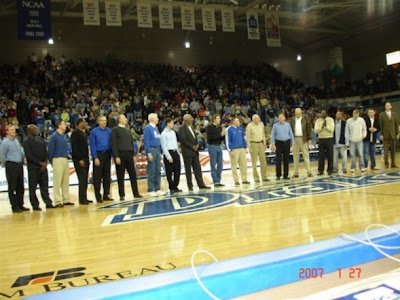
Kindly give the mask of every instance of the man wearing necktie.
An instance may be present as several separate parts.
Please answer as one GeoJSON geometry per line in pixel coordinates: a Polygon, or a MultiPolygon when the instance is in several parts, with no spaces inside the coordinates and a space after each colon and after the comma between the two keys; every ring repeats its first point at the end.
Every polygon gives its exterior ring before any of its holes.
{"type": "Polygon", "coordinates": [[[385,105],[385,111],[379,114],[379,119],[381,130],[381,140],[383,141],[384,155],[385,167],[387,168],[389,167],[388,152],[390,147],[391,155],[391,168],[397,168],[395,162],[396,146],[396,142],[399,138],[399,119],[397,113],[391,111],[392,107],[391,103],[387,102],[385,105]]]}

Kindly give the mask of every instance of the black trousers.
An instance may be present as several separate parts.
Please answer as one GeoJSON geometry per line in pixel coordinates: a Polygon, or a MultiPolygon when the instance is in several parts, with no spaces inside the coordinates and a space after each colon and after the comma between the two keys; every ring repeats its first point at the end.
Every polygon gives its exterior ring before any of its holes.
{"type": "Polygon", "coordinates": [[[87,194],[88,180],[89,164],[89,160],[88,158],[83,160],[85,164],[84,167],[81,167],[78,160],[77,162],[76,160],[73,161],[76,172],[78,178],[79,186],[79,202],[86,202],[87,200],[87,194]]]}
{"type": "Polygon", "coordinates": [[[325,163],[325,159],[329,160],[328,161],[328,173],[332,173],[333,171],[333,138],[327,138],[323,139],[319,139],[318,150],[319,148],[319,158],[318,169],[319,173],[324,173],[325,163]]]}
{"type": "Polygon", "coordinates": [[[196,181],[199,187],[204,187],[205,185],[203,181],[201,167],[199,160],[199,155],[197,152],[196,155],[192,157],[193,156],[187,157],[183,157],[184,163],[187,182],[189,188],[193,188],[192,175],[192,167],[195,177],[196,181]]]}
{"type": "Polygon", "coordinates": [[[173,160],[172,164],[167,160],[165,156],[164,157],[164,163],[166,171],[166,174],[169,185],[169,189],[173,191],[174,190],[178,189],[179,181],[180,183],[181,166],[180,157],[177,151],[169,151],[170,154],[173,160]]]}
{"type": "Polygon", "coordinates": [[[276,175],[277,177],[281,177],[282,173],[282,161],[283,159],[284,171],[284,177],[288,177],[289,167],[290,147],[290,140],[286,140],[288,141],[276,141],[276,175]]]}
{"type": "Polygon", "coordinates": [[[13,211],[23,207],[24,203],[23,199],[24,195],[24,187],[23,168],[22,163],[18,163],[7,161],[6,164],[6,177],[8,184],[8,193],[11,206],[13,211]]]}
{"type": "Polygon", "coordinates": [[[116,170],[118,183],[119,193],[120,197],[125,197],[124,181],[125,171],[125,170],[128,172],[131,184],[132,191],[134,195],[138,195],[139,193],[137,183],[136,171],[133,160],[134,155],[134,151],[118,151],[119,153],[119,157],[121,161],[121,164],[119,165],[116,164],[116,170]]]}
{"type": "Polygon", "coordinates": [[[103,183],[103,196],[105,197],[109,195],[110,191],[110,184],[111,180],[110,176],[111,168],[111,157],[108,151],[101,151],[97,152],[97,157],[100,161],[100,166],[96,166],[93,160],[93,183],[94,187],[95,195],[97,201],[102,200],[102,197],[100,191],[102,181],[103,183]]]}
{"type": "Polygon", "coordinates": [[[48,174],[47,167],[45,171],[41,172],[39,166],[31,164],[28,163],[28,170],[29,192],[29,196],[30,202],[33,208],[39,208],[39,202],[36,193],[36,188],[39,183],[41,197],[44,203],[49,206],[53,204],[51,199],[49,195],[48,178],[48,174]]]}

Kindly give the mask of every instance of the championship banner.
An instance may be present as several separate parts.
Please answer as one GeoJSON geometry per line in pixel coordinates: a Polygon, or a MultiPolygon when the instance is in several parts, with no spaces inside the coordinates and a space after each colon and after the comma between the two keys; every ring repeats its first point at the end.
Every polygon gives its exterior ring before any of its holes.
{"type": "Polygon", "coordinates": [[[259,40],[260,38],[259,22],[258,17],[258,13],[255,11],[248,11],[246,12],[246,16],[248,35],[248,39],[253,40],[259,40]]]}
{"type": "Polygon", "coordinates": [[[343,73],[343,59],[342,48],[340,47],[337,47],[329,49],[329,53],[328,57],[330,69],[331,71],[334,75],[338,75],[343,73]]]}
{"type": "Polygon", "coordinates": [[[138,2],[137,7],[138,27],[147,28],[152,28],[153,26],[152,21],[152,17],[151,4],[147,3],[139,3],[138,2]]]}
{"type": "Polygon", "coordinates": [[[18,35],[18,39],[23,40],[48,40],[51,36],[51,13],[50,0],[33,0],[27,1],[21,0],[17,0],[18,35]]]}
{"type": "Polygon", "coordinates": [[[234,12],[232,9],[231,9],[221,9],[222,25],[222,31],[225,32],[235,32],[234,12]]]}
{"type": "Polygon", "coordinates": [[[206,31],[216,31],[215,12],[214,8],[204,7],[202,7],[202,12],[203,30],[206,31]]]}
{"type": "Polygon", "coordinates": [[[181,7],[181,11],[182,29],[185,30],[195,30],[195,19],[194,8],[191,6],[183,6],[181,7]]]}
{"type": "Polygon", "coordinates": [[[108,26],[122,26],[121,15],[121,5],[119,1],[105,1],[106,24],[108,26]]]}
{"type": "Polygon", "coordinates": [[[100,25],[99,8],[99,4],[98,0],[83,0],[82,4],[83,6],[84,25],[100,25]]]}
{"type": "Polygon", "coordinates": [[[174,29],[173,12],[173,7],[170,5],[163,4],[159,4],[159,25],[161,29],[174,29]]]}
{"type": "Polygon", "coordinates": [[[267,46],[272,47],[281,47],[280,31],[279,20],[279,16],[276,12],[272,12],[270,11],[265,13],[266,26],[266,30],[267,46]]]}

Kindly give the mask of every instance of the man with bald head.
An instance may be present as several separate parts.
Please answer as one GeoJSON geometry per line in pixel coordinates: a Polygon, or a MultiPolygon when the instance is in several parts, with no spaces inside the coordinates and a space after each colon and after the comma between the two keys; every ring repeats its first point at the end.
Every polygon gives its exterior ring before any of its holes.
{"type": "Polygon", "coordinates": [[[46,209],[55,208],[49,195],[47,163],[48,163],[48,154],[46,146],[43,139],[38,136],[38,127],[32,124],[27,127],[28,137],[24,142],[23,146],[27,161],[29,188],[29,194],[30,202],[34,210],[40,211],[39,202],[36,193],[37,184],[39,184],[42,200],[46,205],[46,209]]]}
{"type": "Polygon", "coordinates": [[[253,172],[253,177],[256,182],[260,182],[260,178],[257,169],[257,163],[260,159],[261,173],[261,180],[265,181],[269,181],[267,177],[267,166],[265,153],[266,149],[266,138],[264,130],[264,125],[260,118],[256,113],[252,117],[252,122],[247,125],[246,130],[246,139],[249,146],[249,150],[251,155],[253,172]]]}
{"type": "Polygon", "coordinates": [[[311,144],[312,134],[312,125],[310,120],[308,116],[302,114],[301,108],[295,108],[295,116],[291,118],[290,123],[293,132],[295,137],[295,142],[293,150],[294,171],[293,178],[299,177],[299,171],[298,173],[299,166],[300,152],[301,152],[306,166],[308,177],[312,177],[309,154],[309,145],[311,144]]]}
{"type": "Polygon", "coordinates": [[[391,168],[398,168],[395,162],[396,148],[396,143],[400,136],[399,133],[399,118],[396,112],[392,112],[392,106],[390,102],[385,103],[385,111],[379,114],[379,119],[381,131],[381,138],[383,142],[385,167],[388,168],[389,166],[388,153],[390,147],[391,155],[391,168]]]}

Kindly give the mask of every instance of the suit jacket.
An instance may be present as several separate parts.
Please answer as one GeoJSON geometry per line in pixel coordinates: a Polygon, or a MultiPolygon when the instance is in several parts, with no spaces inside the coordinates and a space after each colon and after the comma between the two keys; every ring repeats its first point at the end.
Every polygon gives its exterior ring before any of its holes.
{"type": "MultiPolygon", "coordinates": [[[[364,119],[366,124],[367,132],[366,138],[364,138],[364,142],[370,142],[371,133],[369,130],[370,127],[371,129],[371,121],[369,116],[366,116],[364,119]]],[[[379,120],[375,117],[374,120],[373,128],[377,129],[377,131],[373,133],[372,142],[373,143],[375,144],[377,140],[377,134],[380,130],[380,124],[379,120]]]]}
{"type": "MultiPolygon", "coordinates": [[[[178,133],[181,145],[182,152],[182,156],[185,157],[193,157],[197,155],[198,151],[193,151],[193,146],[198,145],[198,143],[197,138],[193,137],[193,136],[189,129],[186,125],[182,125],[179,130],[178,133]]],[[[192,126],[193,134],[195,131],[193,127],[192,126]]]]}
{"type": "Polygon", "coordinates": [[[386,111],[385,111],[381,113],[380,112],[379,118],[381,133],[385,139],[396,139],[396,137],[399,133],[399,119],[397,113],[392,111],[390,121],[388,116],[387,115],[386,111]]]}
{"type": "MultiPolygon", "coordinates": [[[[312,140],[312,127],[311,122],[308,116],[307,115],[303,115],[301,120],[303,135],[303,141],[306,142],[309,140],[312,140]]],[[[291,118],[289,122],[291,126],[293,134],[294,136],[295,134],[295,128],[296,118],[295,116],[291,118]]]]}

